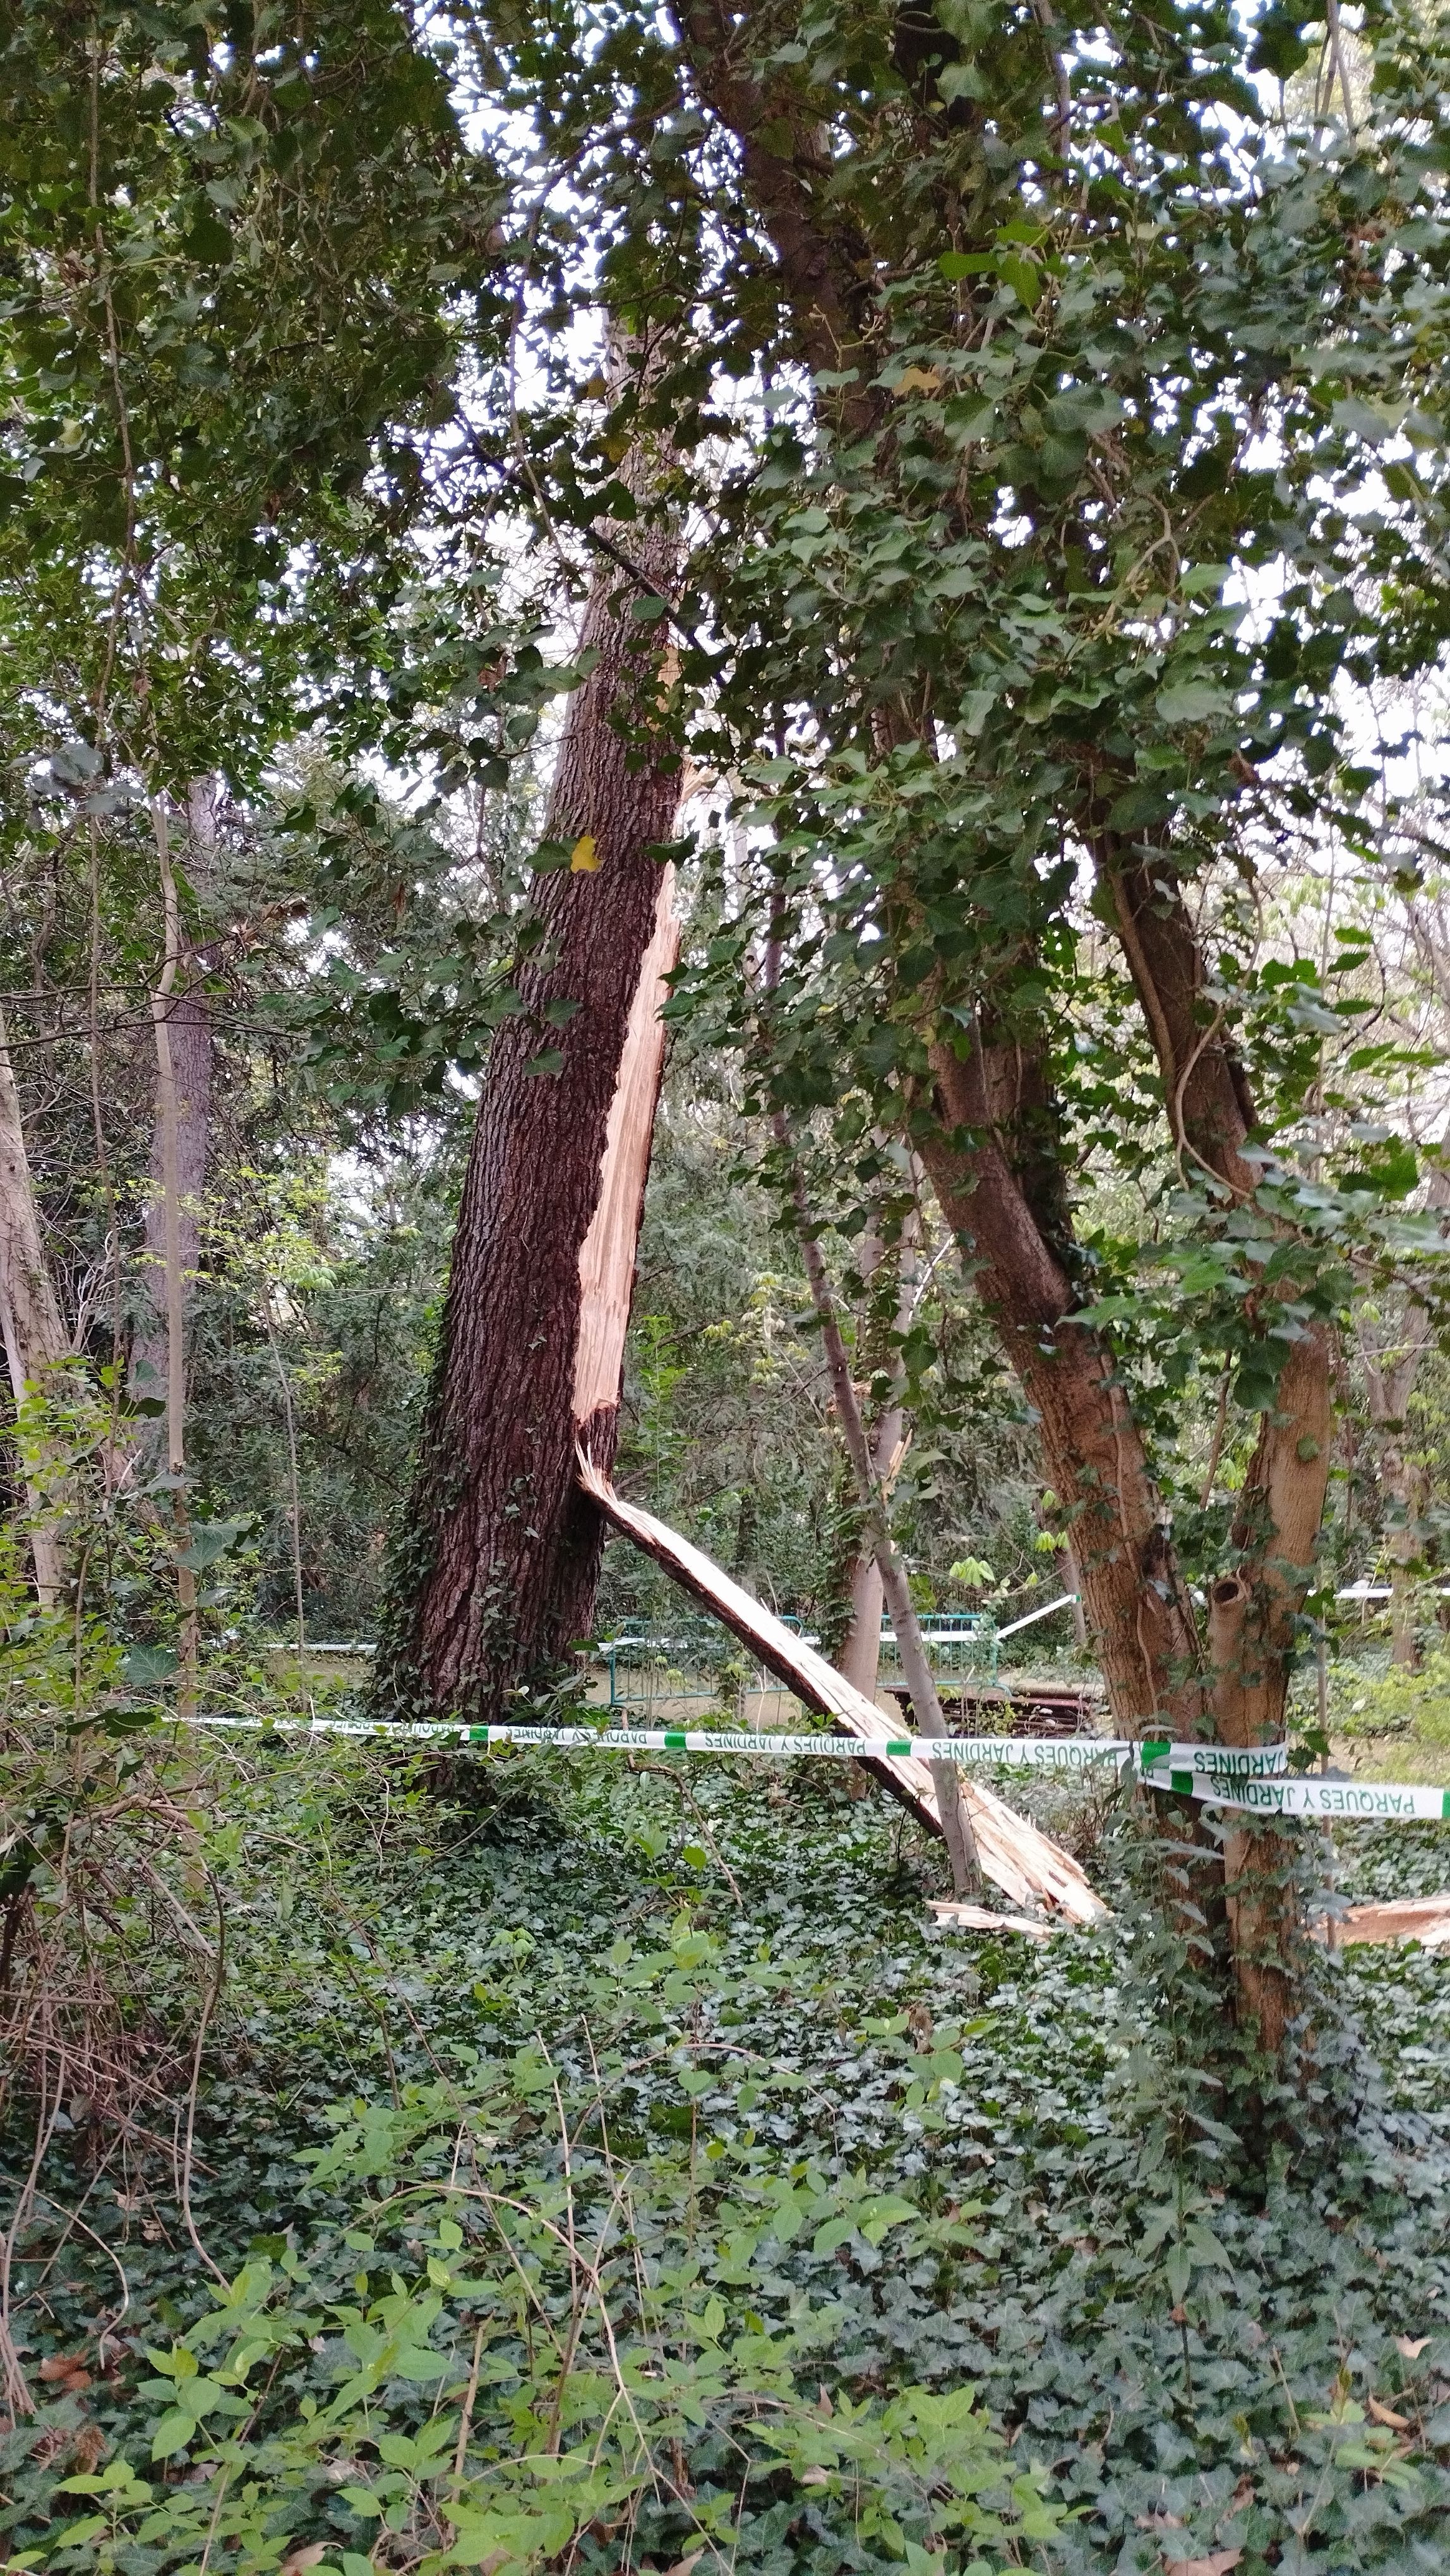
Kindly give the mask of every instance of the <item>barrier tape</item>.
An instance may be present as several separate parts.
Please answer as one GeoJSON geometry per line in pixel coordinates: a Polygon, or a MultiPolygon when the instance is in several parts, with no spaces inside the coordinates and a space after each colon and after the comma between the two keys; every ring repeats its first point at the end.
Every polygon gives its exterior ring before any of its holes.
{"type": "Polygon", "coordinates": [[[333,1734],[394,1742],[401,1740],[465,1746],[506,1745],[615,1752],[662,1751],[695,1754],[749,1754],[778,1758],[879,1759],[883,1756],[1075,1771],[1106,1758],[1125,1768],[1136,1749],[1125,1740],[1086,1737],[1037,1739],[1001,1737],[889,1738],[858,1739],[823,1733],[789,1734],[737,1730],[699,1731],[612,1726],[607,1728],[374,1721],[324,1718],[261,1718],[200,1713],[176,1722],[207,1728],[308,1735],[333,1734]]]}
{"type": "Polygon", "coordinates": [[[1143,1767],[1142,1776],[1148,1786],[1239,1811],[1267,1815],[1450,1821],[1450,1790],[1422,1785],[1366,1782],[1321,1777],[1241,1779],[1227,1784],[1206,1778],[1200,1770],[1183,1770],[1157,1764],[1143,1767]]]}
{"type": "Polygon", "coordinates": [[[1268,1815],[1450,1821],[1450,1788],[1288,1775],[1285,1745],[1243,1748],[1155,1739],[976,1737],[858,1739],[823,1733],[796,1734],[610,1727],[556,1727],[320,1718],[273,1718],[198,1713],[176,1722],[201,1728],[471,1746],[513,1746],[551,1749],[868,1760],[885,1757],[1073,1773],[1107,1761],[1156,1790],[1248,1813],[1268,1815]]]}

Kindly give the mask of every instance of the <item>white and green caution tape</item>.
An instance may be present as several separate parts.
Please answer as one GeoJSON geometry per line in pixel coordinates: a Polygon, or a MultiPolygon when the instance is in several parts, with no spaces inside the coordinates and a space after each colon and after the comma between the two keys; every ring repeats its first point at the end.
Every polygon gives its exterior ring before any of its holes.
{"type": "Polygon", "coordinates": [[[615,1725],[550,1727],[525,1724],[473,1725],[456,1722],[400,1722],[322,1717],[279,1718],[198,1713],[180,1722],[203,1728],[313,1737],[326,1735],[463,1748],[499,1746],[603,1752],[871,1760],[885,1757],[1063,1773],[1109,1763],[1155,1790],[1258,1815],[1450,1821],[1450,1788],[1289,1775],[1284,1744],[1245,1749],[1214,1744],[1090,1737],[1035,1738],[998,1736],[853,1738],[824,1732],[793,1734],[730,1730],[678,1730],[615,1725]]]}
{"type": "Polygon", "coordinates": [[[1128,1748],[1136,1765],[1142,1772],[1165,1767],[1178,1772],[1190,1772],[1201,1779],[1230,1780],[1260,1779],[1282,1775],[1287,1772],[1288,1748],[1282,1741],[1252,1748],[1196,1742],[1175,1742],[1151,1738],[1128,1748]]]}
{"type": "Polygon", "coordinates": [[[1450,1790],[1432,1786],[1316,1777],[1247,1778],[1228,1782],[1206,1777],[1201,1771],[1176,1769],[1156,1764],[1142,1766],[1140,1775],[1147,1786],[1237,1811],[1267,1816],[1310,1816],[1341,1820],[1378,1819],[1450,1821],[1450,1790]]]}
{"type": "Polygon", "coordinates": [[[1125,1740],[1096,1738],[934,1737],[857,1739],[820,1732],[789,1734],[741,1730],[695,1731],[622,1726],[550,1728],[523,1724],[471,1725],[454,1722],[417,1723],[323,1718],[276,1718],[199,1714],[183,1722],[206,1728],[309,1735],[332,1734],[390,1742],[413,1741],[455,1747],[508,1746],[612,1752],[656,1751],[714,1755],[756,1755],[771,1758],[880,1759],[884,1757],[1076,1771],[1105,1760],[1126,1768],[1136,1749],[1125,1740]]]}

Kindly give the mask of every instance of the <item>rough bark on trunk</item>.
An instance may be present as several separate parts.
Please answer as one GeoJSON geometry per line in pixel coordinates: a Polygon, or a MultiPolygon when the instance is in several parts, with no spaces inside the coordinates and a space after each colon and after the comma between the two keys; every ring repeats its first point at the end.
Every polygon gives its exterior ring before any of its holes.
{"type": "MultiPolygon", "coordinates": [[[[598,659],[569,702],[549,808],[547,838],[574,846],[576,864],[540,878],[533,908],[547,935],[517,977],[523,1010],[499,1029],[490,1058],[457,1224],[442,1337],[405,1533],[394,1557],[393,1601],[380,1642],[378,1689],[384,1704],[497,1712],[518,1682],[555,1667],[591,1622],[604,1523],[574,1481],[578,1439],[607,1473],[616,1440],[619,1362],[659,1072],[655,1027],[670,902],[658,852],[672,832],[679,794],[679,762],[659,718],[657,652],[630,611],[642,584],[609,562],[594,579],[581,642],[598,659]],[[652,1035],[652,1054],[627,1062],[631,1021],[652,1035]],[[602,1187],[612,1116],[620,1146],[602,1187]],[[557,1048],[557,1070],[540,1069],[540,1057],[557,1048]]],[[[627,532],[631,559],[650,584],[668,592],[676,555],[664,529],[640,523],[627,532]]]]}
{"type": "MultiPolygon", "coordinates": [[[[51,1374],[68,1356],[69,1348],[46,1262],[18,1094],[4,1023],[0,1016],[0,1321],[17,1418],[31,1395],[44,1397],[51,1374]]],[[[43,1434],[36,1439],[20,1433],[21,1466],[31,1518],[30,1541],[37,1593],[43,1607],[55,1606],[63,1591],[68,1573],[56,1517],[58,1461],[43,1434]]]]}

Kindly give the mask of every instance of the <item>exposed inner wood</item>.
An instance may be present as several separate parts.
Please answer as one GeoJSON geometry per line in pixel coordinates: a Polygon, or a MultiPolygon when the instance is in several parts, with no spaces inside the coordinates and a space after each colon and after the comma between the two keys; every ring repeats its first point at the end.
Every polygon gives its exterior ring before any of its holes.
{"type": "MultiPolygon", "coordinates": [[[[611,1524],[635,1543],[740,1639],[805,1704],[860,1741],[886,1743],[890,1724],[880,1709],[685,1538],[619,1495],[581,1448],[579,1483],[611,1524]]],[[[1076,1861],[991,1791],[964,1776],[961,1789],[971,1817],[982,1869],[1016,1906],[1049,1905],[1074,1922],[1087,1925],[1108,1912],[1076,1861]]],[[[929,1768],[924,1762],[882,1752],[870,1765],[885,1784],[939,1834],[941,1827],[929,1768]]]]}
{"type": "MultiPolygon", "coordinates": [[[[1354,1943],[1384,1945],[1414,1939],[1428,1948],[1450,1947],[1450,1892],[1415,1898],[1397,1899],[1351,1907],[1334,1921],[1333,1937],[1336,1948],[1354,1943]]],[[[1325,1923],[1315,1926],[1320,1938],[1328,1937],[1325,1923]]]]}
{"type": "Polygon", "coordinates": [[[641,1218],[666,1035],[660,1011],[668,990],[665,980],[677,961],[681,930],[673,908],[675,872],[672,863],[662,869],[654,932],[643,957],[608,1118],[599,1198],[579,1255],[580,1307],[572,1409],[576,1425],[586,1424],[598,1409],[618,1404],[641,1218]]]}
{"type": "Polygon", "coordinates": [[[986,1931],[1012,1931],[1040,1941],[1050,1938],[1053,1926],[1037,1918],[997,1913],[966,1900],[941,1898],[929,1900],[937,1919],[944,1927],[986,1931]]]}

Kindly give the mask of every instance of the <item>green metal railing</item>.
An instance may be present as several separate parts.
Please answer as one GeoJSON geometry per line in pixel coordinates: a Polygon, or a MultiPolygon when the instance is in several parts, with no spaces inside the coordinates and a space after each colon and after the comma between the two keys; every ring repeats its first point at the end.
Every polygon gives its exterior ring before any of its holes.
{"type": "MultiPolygon", "coordinates": [[[[920,1614],[918,1622],[933,1677],[939,1684],[980,1679],[995,1684],[998,1670],[999,1634],[995,1621],[985,1612],[920,1614]]],[[[883,1614],[879,1683],[885,1690],[905,1686],[898,1643],[888,1616],[883,1614]]]]}
{"type": "MultiPolygon", "coordinates": [[[[661,1630],[641,1625],[599,1642],[597,1651],[607,1670],[609,1709],[648,1714],[666,1705],[722,1706],[739,1712],[744,1700],[755,1695],[785,1689],[723,1625],[705,1618],[682,1617],[661,1630]]],[[[805,1633],[800,1619],[786,1616],[780,1623],[801,1636],[805,1633]]]]}
{"type": "MultiPolygon", "coordinates": [[[[660,1629],[642,1623],[601,1641],[596,1649],[608,1675],[608,1704],[611,1709],[652,1712],[663,1706],[729,1706],[738,1710],[745,1697],[785,1688],[722,1625],[706,1618],[683,1616],[660,1629]]],[[[989,1613],[924,1614],[920,1623],[932,1672],[941,1684],[978,1680],[994,1685],[998,1674],[999,1630],[989,1613]]],[[[885,1690],[904,1685],[896,1637],[888,1619],[883,1619],[879,1681],[885,1690]]],[[[800,1619],[786,1616],[781,1624],[804,1636],[800,1619]]]]}

